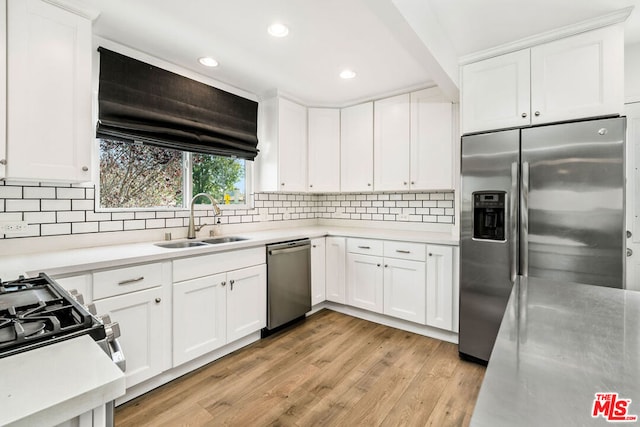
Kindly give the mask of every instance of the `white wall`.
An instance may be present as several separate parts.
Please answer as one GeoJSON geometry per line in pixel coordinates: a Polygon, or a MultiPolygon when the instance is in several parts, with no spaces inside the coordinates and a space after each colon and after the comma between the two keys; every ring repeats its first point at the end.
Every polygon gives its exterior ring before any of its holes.
{"type": "Polygon", "coordinates": [[[640,102],[640,43],[625,46],[625,103],[640,102]]]}

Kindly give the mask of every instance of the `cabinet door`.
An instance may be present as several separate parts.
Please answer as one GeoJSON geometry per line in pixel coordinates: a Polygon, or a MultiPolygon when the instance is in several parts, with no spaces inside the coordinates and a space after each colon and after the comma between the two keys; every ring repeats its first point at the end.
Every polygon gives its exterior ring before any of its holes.
{"type": "Polygon", "coordinates": [[[448,246],[428,245],[427,250],[427,325],[448,330],[452,330],[453,324],[453,248],[448,246]]]}
{"type": "Polygon", "coordinates": [[[309,108],[308,113],[308,181],[309,191],[316,192],[340,192],[340,110],[323,108],[309,108]]]}
{"type": "Polygon", "coordinates": [[[345,266],[346,258],[346,251],[345,238],[341,237],[327,237],[325,242],[326,246],[326,300],[344,304],[346,303],[345,287],[346,281],[346,270],[345,266]]]}
{"type": "Polygon", "coordinates": [[[530,124],[530,49],[526,49],[462,66],[462,95],[461,99],[462,115],[462,134],[466,133],[527,125],[530,124]]]}
{"type": "Polygon", "coordinates": [[[267,307],[266,292],[266,264],[233,271],[227,273],[227,342],[229,343],[266,327],[266,311],[267,307]]]}
{"type": "Polygon", "coordinates": [[[278,163],[279,171],[279,190],[290,192],[303,192],[307,190],[307,115],[305,107],[294,103],[285,99],[280,98],[278,101],[279,106],[278,111],[278,145],[279,159],[278,163]]]}
{"type": "Polygon", "coordinates": [[[426,320],[426,299],[425,301],[426,289],[425,264],[424,262],[384,258],[384,314],[425,325],[426,320]]]}
{"type": "Polygon", "coordinates": [[[624,52],[623,29],[621,24],[584,33],[531,48],[531,95],[532,123],[540,123],[623,113],[624,95],[624,52]]]}
{"type": "Polygon", "coordinates": [[[218,274],[177,283],[173,285],[173,363],[174,367],[214,350],[226,344],[226,290],[223,285],[226,280],[226,274],[218,274]]]}
{"type": "Polygon", "coordinates": [[[162,287],[145,290],[103,299],[94,302],[98,313],[104,314],[109,313],[112,320],[119,322],[121,333],[120,341],[126,360],[126,388],[130,387],[157,375],[163,371],[163,341],[168,338],[169,331],[165,331],[163,327],[163,310],[162,305],[167,303],[162,301],[162,287]]]}
{"type": "Polygon", "coordinates": [[[373,191],[373,102],[367,103],[341,109],[341,192],[373,191]]]}
{"type": "Polygon", "coordinates": [[[409,189],[410,137],[410,94],[405,94],[374,102],[374,191],[404,190],[409,189]]]}
{"type": "Polygon", "coordinates": [[[383,313],[383,270],[382,265],[383,259],[379,257],[359,254],[347,253],[347,304],[374,312],[383,313]]]}
{"type": "Polygon", "coordinates": [[[453,105],[445,99],[437,87],[416,92],[411,94],[411,141],[410,186],[412,190],[426,190],[453,189],[453,105]]]}
{"type": "MultiPolygon", "coordinates": [[[[6,142],[7,132],[6,134],[7,127],[6,126],[7,112],[6,108],[7,104],[7,88],[6,83],[7,77],[7,37],[6,26],[2,29],[0,29],[0,178],[6,178],[6,166],[5,168],[7,149],[6,142]]],[[[0,22],[7,24],[7,0],[0,0],[0,22]]]]}
{"type": "Polygon", "coordinates": [[[320,303],[326,300],[326,291],[325,287],[326,281],[326,258],[325,237],[319,238],[311,239],[311,278],[312,306],[320,303]]]}
{"type": "Polygon", "coordinates": [[[91,99],[91,22],[86,19],[40,0],[8,0],[8,59],[8,108],[8,122],[6,176],[15,179],[75,182],[90,181],[90,155],[92,142],[91,99]]]}

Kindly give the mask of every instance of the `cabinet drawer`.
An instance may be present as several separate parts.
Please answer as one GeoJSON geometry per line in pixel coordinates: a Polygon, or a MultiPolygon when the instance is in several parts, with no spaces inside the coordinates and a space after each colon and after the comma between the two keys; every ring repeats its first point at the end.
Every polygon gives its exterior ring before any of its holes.
{"type": "Polygon", "coordinates": [[[266,250],[264,246],[253,248],[212,254],[179,259],[173,261],[173,283],[178,282],[234,270],[266,263],[266,250]]]}
{"type": "Polygon", "coordinates": [[[95,300],[150,288],[162,285],[162,267],[161,263],[153,263],[117,269],[101,271],[93,273],[93,299],[95,300]]]}
{"type": "Polygon", "coordinates": [[[383,242],[377,240],[365,239],[349,238],[347,241],[347,252],[356,253],[379,256],[383,256],[383,242]]]}
{"type": "Polygon", "coordinates": [[[410,260],[421,261],[426,261],[426,245],[418,243],[411,243],[395,241],[386,241],[384,244],[384,256],[386,257],[410,260]]]}

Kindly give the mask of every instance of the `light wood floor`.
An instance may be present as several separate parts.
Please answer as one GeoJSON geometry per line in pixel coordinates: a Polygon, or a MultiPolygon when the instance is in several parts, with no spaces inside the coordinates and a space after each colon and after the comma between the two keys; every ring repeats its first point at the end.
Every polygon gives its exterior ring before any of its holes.
{"type": "Polygon", "coordinates": [[[376,426],[468,426],[485,368],[459,359],[456,345],[380,325],[324,309],[310,317],[301,325],[255,343],[117,408],[116,423],[117,427],[134,426],[376,426]]]}

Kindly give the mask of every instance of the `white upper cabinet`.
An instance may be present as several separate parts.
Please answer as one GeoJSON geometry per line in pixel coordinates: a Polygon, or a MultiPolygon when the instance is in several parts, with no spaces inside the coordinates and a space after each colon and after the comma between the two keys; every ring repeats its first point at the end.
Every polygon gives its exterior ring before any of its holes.
{"type": "Polygon", "coordinates": [[[41,0],[8,0],[7,17],[7,134],[6,160],[3,152],[0,157],[6,161],[5,177],[13,179],[67,182],[91,181],[91,148],[93,140],[91,110],[91,21],[41,0]]]}
{"type": "Polygon", "coordinates": [[[341,157],[341,191],[350,192],[373,191],[373,103],[369,102],[346,108],[341,109],[341,157]]]}
{"type": "Polygon", "coordinates": [[[578,35],[542,45],[531,49],[531,101],[532,123],[542,123],[622,113],[624,101],[624,59],[623,26],[617,25],[578,35]]]}
{"type": "Polygon", "coordinates": [[[410,189],[418,190],[453,189],[454,152],[453,147],[453,104],[445,99],[438,88],[431,88],[411,93],[411,115],[410,174],[410,189]]]}
{"type": "Polygon", "coordinates": [[[527,49],[466,65],[462,69],[462,132],[466,133],[511,127],[617,114],[622,114],[624,99],[624,39],[622,23],[540,45],[527,49]]]}
{"type": "Polygon", "coordinates": [[[340,192],[340,110],[325,108],[308,108],[308,190],[312,192],[340,192]]]}
{"type": "Polygon", "coordinates": [[[307,191],[307,108],[283,98],[275,97],[261,102],[259,113],[260,131],[259,154],[256,158],[257,191],[272,191],[303,192],[307,191]]]}
{"type": "MultiPolygon", "coordinates": [[[[0,28],[0,178],[6,177],[6,155],[7,151],[6,147],[6,120],[7,116],[6,111],[6,103],[7,95],[6,90],[7,54],[7,40],[6,25],[4,30],[0,28]]],[[[5,23],[7,22],[6,9],[6,0],[0,0],[0,22],[5,23]]]]}
{"type": "Polygon", "coordinates": [[[462,120],[462,134],[484,130],[497,129],[527,125],[531,122],[529,117],[530,103],[530,54],[528,49],[504,55],[467,65],[462,68],[462,94],[461,98],[462,120]]]}
{"type": "Polygon", "coordinates": [[[409,171],[410,147],[410,94],[404,94],[374,102],[374,191],[384,191],[409,189],[410,176],[409,171]]]}

